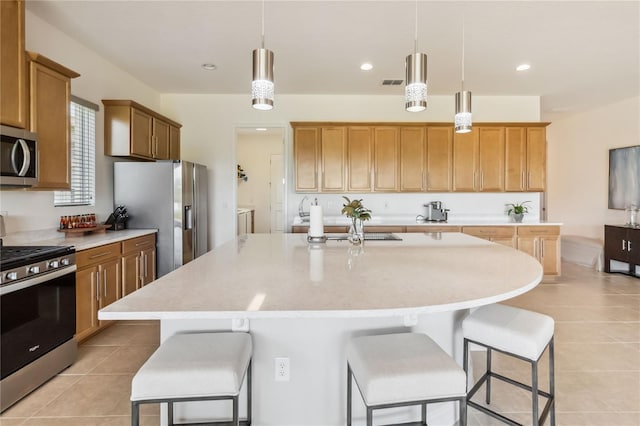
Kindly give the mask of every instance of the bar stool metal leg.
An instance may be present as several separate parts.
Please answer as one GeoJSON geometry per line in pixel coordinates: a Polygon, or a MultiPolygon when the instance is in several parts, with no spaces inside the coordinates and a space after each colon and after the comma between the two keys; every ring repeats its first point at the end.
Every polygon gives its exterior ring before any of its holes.
{"type": "Polygon", "coordinates": [[[247,378],[247,426],[251,426],[252,418],[252,359],[248,363],[247,378]]]}
{"type": "Polygon", "coordinates": [[[486,403],[490,405],[490,400],[491,384],[492,352],[490,348],[487,348],[487,353],[486,368],[488,376],[487,378],[486,385],[486,403]]]}
{"type": "Polygon", "coordinates": [[[427,404],[425,403],[426,404],[422,404],[422,413],[421,417],[422,421],[422,425],[427,425],[427,404]]]}
{"type": "Polygon", "coordinates": [[[169,426],[173,426],[174,424],[173,406],[173,402],[169,402],[171,401],[167,402],[168,410],[168,424],[169,426]]]}
{"type": "Polygon", "coordinates": [[[553,399],[551,404],[550,421],[550,426],[555,426],[555,382],[554,378],[555,374],[554,365],[554,338],[552,337],[549,344],[548,348],[549,354],[549,372],[550,394],[553,399]]]}
{"type": "Polygon", "coordinates": [[[352,422],[352,373],[351,368],[349,364],[347,364],[347,426],[351,426],[352,422]]]}
{"type": "Polygon", "coordinates": [[[464,398],[459,401],[459,424],[462,426],[466,426],[467,424],[467,407],[466,398],[464,398]]]}
{"type": "Polygon", "coordinates": [[[131,419],[131,425],[134,426],[139,426],[139,406],[138,402],[134,401],[133,401],[131,405],[132,414],[131,419]]]}
{"type": "Polygon", "coordinates": [[[371,407],[367,407],[367,411],[366,418],[367,416],[366,422],[367,420],[367,426],[373,426],[373,410],[371,407]]]}
{"type": "Polygon", "coordinates": [[[538,362],[533,360],[532,365],[532,407],[533,425],[539,425],[538,414],[538,362]]]}

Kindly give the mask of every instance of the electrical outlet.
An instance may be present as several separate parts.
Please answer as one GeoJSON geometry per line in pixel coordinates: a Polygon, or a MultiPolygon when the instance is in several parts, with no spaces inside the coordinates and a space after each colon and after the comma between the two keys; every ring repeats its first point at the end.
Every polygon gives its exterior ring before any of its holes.
{"type": "Polygon", "coordinates": [[[275,373],[275,381],[281,381],[288,382],[290,379],[290,363],[288,357],[274,357],[275,373]]]}

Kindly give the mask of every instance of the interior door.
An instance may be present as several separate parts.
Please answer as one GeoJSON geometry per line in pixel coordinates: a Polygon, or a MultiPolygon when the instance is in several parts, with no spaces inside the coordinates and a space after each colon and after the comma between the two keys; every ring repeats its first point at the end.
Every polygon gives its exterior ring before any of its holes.
{"type": "Polygon", "coordinates": [[[283,211],[284,189],[283,162],[283,158],[282,154],[272,154],[270,160],[270,195],[271,199],[270,206],[270,233],[279,233],[284,232],[284,215],[283,211]]]}

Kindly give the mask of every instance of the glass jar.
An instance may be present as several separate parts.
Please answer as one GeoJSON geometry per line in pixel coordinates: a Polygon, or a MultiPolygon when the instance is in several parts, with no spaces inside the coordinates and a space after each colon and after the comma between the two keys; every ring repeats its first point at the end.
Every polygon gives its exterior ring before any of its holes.
{"type": "Polygon", "coordinates": [[[362,219],[352,218],[352,222],[350,228],[349,227],[348,240],[354,245],[360,245],[364,240],[364,236],[363,223],[362,219]]]}
{"type": "Polygon", "coordinates": [[[628,221],[627,225],[634,227],[638,226],[637,217],[638,209],[636,205],[632,204],[625,210],[628,221]]]}

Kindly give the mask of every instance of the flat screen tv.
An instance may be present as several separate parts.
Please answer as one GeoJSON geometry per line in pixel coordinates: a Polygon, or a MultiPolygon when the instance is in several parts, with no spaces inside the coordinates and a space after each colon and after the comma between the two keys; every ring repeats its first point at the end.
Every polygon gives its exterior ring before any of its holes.
{"type": "Polygon", "coordinates": [[[632,204],[640,207],[640,145],[613,149],[609,150],[609,182],[608,209],[625,209],[632,204]]]}

